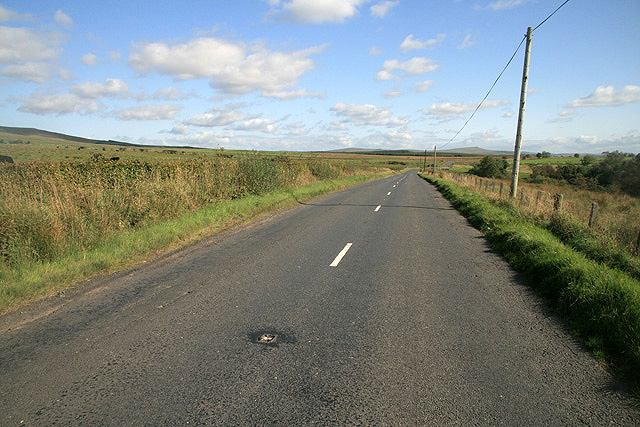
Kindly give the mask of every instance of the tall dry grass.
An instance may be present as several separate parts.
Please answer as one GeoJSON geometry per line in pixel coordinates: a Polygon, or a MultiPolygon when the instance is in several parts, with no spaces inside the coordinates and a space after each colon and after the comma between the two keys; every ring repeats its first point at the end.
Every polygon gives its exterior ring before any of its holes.
{"type": "Polygon", "coordinates": [[[179,217],[184,214],[219,201],[291,187],[296,187],[324,179],[356,174],[362,171],[352,164],[344,162],[324,162],[274,157],[251,156],[247,158],[181,161],[166,163],[150,163],[138,161],[112,161],[96,158],[91,161],[71,163],[34,163],[0,164],[0,269],[12,268],[21,263],[50,261],[70,251],[87,250],[110,235],[124,230],[179,217]]]}
{"type": "MultiPolygon", "coordinates": [[[[636,254],[640,229],[640,200],[629,195],[582,190],[566,186],[558,186],[546,184],[527,184],[519,183],[519,190],[514,202],[526,212],[542,221],[549,221],[555,211],[554,207],[556,194],[562,194],[562,211],[570,215],[586,226],[589,222],[593,202],[597,203],[596,215],[592,224],[592,230],[600,235],[603,241],[614,243],[620,249],[632,254],[636,254]]],[[[488,179],[466,174],[454,173],[443,171],[438,173],[443,177],[454,180],[459,184],[484,193],[489,197],[495,199],[509,199],[510,182],[503,180],[488,179]],[[499,191],[502,183],[502,193],[499,191]]]]}

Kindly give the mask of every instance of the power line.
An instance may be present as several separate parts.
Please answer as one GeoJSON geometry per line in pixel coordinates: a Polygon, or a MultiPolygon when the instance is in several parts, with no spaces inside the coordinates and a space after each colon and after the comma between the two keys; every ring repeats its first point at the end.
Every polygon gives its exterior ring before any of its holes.
{"type": "Polygon", "coordinates": [[[460,129],[448,142],[441,147],[441,149],[445,147],[455,139],[462,131],[480,108],[491,92],[507,68],[513,60],[526,38],[526,36],[524,36],[516,49],[509,60],[493,83],[488,91],[484,97],[481,101],[477,106],[471,115],[460,129]]]}
{"type": "MultiPolygon", "coordinates": [[[[449,141],[442,146],[441,149],[445,147],[451,143],[462,131],[470,121],[475,115],[489,95],[507,68],[513,60],[515,56],[526,39],[528,37],[525,35],[521,40],[518,46],[511,57],[498,76],[492,85],[487,93],[464,124],[449,141]]],[[[532,32],[540,27],[565,5],[571,0],[566,0],[548,16],[535,27],[533,28],[532,32]]]]}
{"type": "Polygon", "coordinates": [[[571,0],[567,0],[563,3],[553,12],[546,18],[535,27],[533,28],[533,32],[541,26],[557,12],[566,4],[571,0]]]}

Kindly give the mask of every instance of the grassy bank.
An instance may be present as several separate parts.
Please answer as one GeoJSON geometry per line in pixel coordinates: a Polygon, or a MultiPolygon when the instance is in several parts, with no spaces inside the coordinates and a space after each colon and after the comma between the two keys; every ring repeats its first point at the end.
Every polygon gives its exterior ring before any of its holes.
{"type": "Polygon", "coordinates": [[[150,163],[135,161],[109,161],[102,159],[72,163],[22,163],[0,167],[0,177],[4,185],[0,190],[0,313],[61,290],[77,281],[98,273],[118,270],[249,220],[266,212],[295,204],[297,200],[306,199],[380,176],[385,171],[380,167],[358,168],[347,162],[298,161],[283,157],[268,158],[255,156],[242,159],[223,159],[165,163],[150,163]]]}
{"type": "Polygon", "coordinates": [[[519,215],[509,201],[492,201],[470,190],[443,179],[427,175],[423,177],[433,183],[475,227],[483,231],[493,248],[502,253],[512,266],[523,274],[538,293],[548,298],[552,305],[569,323],[576,336],[596,354],[637,389],[640,385],[640,282],[631,276],[630,271],[614,263],[608,265],[608,258],[598,259],[581,252],[580,246],[571,247],[565,244],[548,228],[527,219],[526,215],[519,215]]]}

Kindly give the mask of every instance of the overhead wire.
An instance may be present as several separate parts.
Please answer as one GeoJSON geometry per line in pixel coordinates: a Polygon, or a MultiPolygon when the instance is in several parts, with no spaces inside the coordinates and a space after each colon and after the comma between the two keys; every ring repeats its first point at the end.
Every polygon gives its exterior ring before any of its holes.
{"type": "Polygon", "coordinates": [[[567,0],[563,3],[546,18],[535,27],[534,27],[532,31],[534,31],[540,27],[541,26],[557,12],[566,4],[571,0],[567,0]]]}
{"type": "Polygon", "coordinates": [[[493,83],[488,91],[484,97],[476,107],[471,115],[464,124],[450,140],[445,144],[441,148],[445,147],[455,139],[462,131],[470,121],[475,115],[489,95],[505,71],[513,60],[517,53],[520,49],[523,43],[526,39],[526,35],[525,35],[514,52],[509,60],[493,83]]]}
{"type": "MultiPolygon", "coordinates": [[[[463,125],[450,140],[441,147],[441,149],[445,147],[451,143],[462,131],[470,121],[475,115],[489,95],[505,71],[511,63],[524,42],[527,36],[525,35],[521,40],[518,46],[511,57],[498,76],[484,97],[476,107],[471,115],[466,121],[463,125]]],[[[532,32],[539,28],[557,12],[565,5],[571,0],[565,0],[564,2],[534,28],[533,28],[532,32]]]]}

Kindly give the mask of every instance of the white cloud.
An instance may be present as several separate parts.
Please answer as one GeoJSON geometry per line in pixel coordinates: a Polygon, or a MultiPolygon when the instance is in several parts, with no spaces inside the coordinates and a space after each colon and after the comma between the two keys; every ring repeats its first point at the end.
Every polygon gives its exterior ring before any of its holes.
{"type": "Polygon", "coordinates": [[[372,56],[377,56],[382,54],[382,50],[377,46],[372,46],[369,50],[369,55],[372,56]]]}
{"type": "Polygon", "coordinates": [[[575,110],[563,110],[565,111],[560,111],[555,118],[548,120],[549,122],[554,123],[561,123],[570,122],[573,118],[576,112],[575,110]]]}
{"type": "Polygon", "coordinates": [[[50,68],[49,64],[42,62],[26,62],[21,64],[12,64],[5,67],[0,70],[0,74],[5,76],[23,80],[41,83],[47,80],[50,76],[50,68]]]}
{"type": "Polygon", "coordinates": [[[86,54],[81,57],[81,61],[84,65],[89,66],[95,66],[97,63],[97,57],[95,54],[89,53],[87,54],[86,54]]]}
{"type": "Polygon", "coordinates": [[[341,23],[352,17],[358,13],[358,6],[370,0],[292,0],[283,4],[281,9],[273,10],[274,14],[280,19],[302,24],[319,24],[327,22],[332,23],[341,23]]]}
{"type": "Polygon", "coordinates": [[[512,118],[514,116],[514,112],[510,111],[508,111],[504,113],[502,117],[505,118],[512,118]]]}
{"type": "Polygon", "coordinates": [[[394,89],[390,89],[383,92],[382,95],[384,98],[389,99],[397,97],[403,95],[402,91],[401,91],[397,88],[392,88],[394,89]]]}
{"type": "Polygon", "coordinates": [[[413,35],[409,34],[405,39],[400,46],[400,50],[406,53],[412,50],[432,49],[436,45],[440,43],[446,38],[446,34],[439,34],[436,38],[423,41],[418,39],[415,39],[413,35]]]}
{"type": "Polygon", "coordinates": [[[29,61],[43,61],[57,59],[62,51],[60,46],[63,38],[60,34],[52,33],[42,33],[26,28],[16,28],[0,26],[0,64],[17,64],[29,61]]]}
{"type": "Polygon", "coordinates": [[[414,84],[414,88],[419,92],[423,93],[427,91],[433,86],[434,82],[433,80],[423,80],[425,81],[417,82],[414,84]]]}
{"type": "Polygon", "coordinates": [[[534,141],[530,142],[526,141],[528,146],[538,147],[535,149],[556,152],[600,153],[606,151],[612,151],[617,150],[625,152],[632,152],[636,153],[640,152],[640,134],[637,130],[633,130],[624,135],[613,135],[604,138],[591,135],[583,135],[575,137],[559,137],[553,138],[549,141],[534,141]]]}
{"type": "Polygon", "coordinates": [[[288,100],[302,98],[317,98],[321,99],[326,98],[326,92],[310,92],[306,89],[302,89],[294,91],[263,91],[261,95],[268,98],[274,98],[282,100],[288,100]]]}
{"type": "Polygon", "coordinates": [[[467,34],[462,42],[458,47],[458,49],[465,49],[477,43],[476,41],[472,41],[471,38],[472,37],[471,34],[467,34]]]}
{"type": "Polygon", "coordinates": [[[627,85],[621,90],[616,92],[614,86],[599,86],[593,93],[586,97],[573,100],[566,107],[571,108],[596,107],[617,106],[633,103],[640,102],[640,86],[627,85]]]}
{"type": "Polygon", "coordinates": [[[192,117],[185,120],[183,124],[204,127],[212,127],[225,126],[238,121],[244,119],[245,115],[241,112],[223,107],[217,107],[210,112],[192,117]]]}
{"type": "Polygon", "coordinates": [[[480,8],[496,10],[505,10],[512,9],[518,6],[522,5],[531,1],[532,0],[497,0],[490,3],[483,7],[479,6],[475,8],[480,8]]]}
{"type": "Polygon", "coordinates": [[[161,99],[173,101],[186,99],[190,97],[190,95],[184,93],[179,89],[175,87],[167,87],[156,90],[151,97],[155,99],[161,99]]]}
{"type": "Polygon", "coordinates": [[[113,115],[121,120],[173,120],[178,112],[183,108],[178,105],[173,105],[165,104],[163,105],[147,105],[134,107],[126,109],[114,110],[113,115]]]}
{"type": "Polygon", "coordinates": [[[263,50],[248,56],[244,61],[234,65],[230,64],[210,79],[211,86],[225,93],[236,94],[243,94],[258,90],[269,92],[278,92],[294,87],[301,76],[315,67],[313,61],[307,57],[311,54],[307,51],[295,52],[291,54],[263,50]]]}
{"type": "Polygon", "coordinates": [[[28,98],[23,100],[23,104],[19,106],[18,110],[24,112],[43,115],[52,114],[60,115],[74,113],[88,113],[98,111],[101,107],[92,100],[81,98],[74,94],[55,94],[51,95],[32,95],[28,98]]]}
{"type": "Polygon", "coordinates": [[[141,101],[153,99],[159,100],[174,101],[187,99],[196,95],[193,92],[189,94],[183,93],[180,89],[170,86],[172,87],[167,87],[156,90],[153,94],[139,93],[129,93],[129,96],[137,100],[141,101]]]}
{"type": "Polygon", "coordinates": [[[346,131],[347,129],[347,127],[345,123],[343,122],[338,122],[336,121],[331,123],[328,129],[330,131],[346,131]]]}
{"type": "Polygon", "coordinates": [[[324,46],[288,53],[270,51],[259,45],[251,47],[241,43],[235,43],[215,38],[198,38],[187,43],[171,46],[161,42],[133,44],[132,48],[133,52],[128,63],[138,72],[144,74],[154,71],[163,74],[171,75],[178,79],[210,78],[210,85],[224,93],[231,94],[243,94],[258,90],[270,92],[280,92],[294,87],[301,76],[315,67],[309,55],[323,51],[324,46]]]}
{"type": "Polygon", "coordinates": [[[236,139],[233,133],[223,133],[215,131],[206,131],[177,137],[167,141],[163,141],[164,145],[179,146],[185,146],[208,147],[213,148],[217,146],[227,145],[236,139]]]}
{"type": "Polygon", "coordinates": [[[432,60],[424,57],[416,57],[404,62],[400,62],[395,59],[385,61],[381,70],[377,73],[375,80],[382,81],[400,78],[400,76],[393,75],[397,71],[401,71],[405,73],[409,76],[416,76],[437,70],[440,66],[432,60]]]}
{"type": "MultiPolygon", "coordinates": [[[[446,103],[432,104],[429,109],[421,111],[426,115],[436,116],[439,121],[445,121],[462,118],[468,113],[474,111],[477,107],[479,103],[470,103],[466,104],[462,102],[450,103],[452,102],[444,102],[446,103]]],[[[504,99],[505,100],[486,100],[480,108],[480,110],[490,108],[494,108],[506,105],[508,100],[504,99]]]]}
{"type": "Polygon", "coordinates": [[[406,130],[391,130],[391,131],[384,133],[380,135],[386,146],[391,146],[403,148],[410,148],[414,140],[413,136],[406,130]]]}
{"type": "Polygon", "coordinates": [[[83,98],[94,99],[107,96],[122,96],[128,93],[129,87],[125,82],[119,79],[109,78],[104,83],[96,82],[86,82],[75,85],[71,87],[71,91],[75,94],[83,98]]]}
{"type": "Polygon", "coordinates": [[[253,118],[248,120],[241,122],[233,126],[232,129],[238,131],[256,131],[265,133],[276,134],[278,133],[278,131],[273,120],[269,119],[259,118],[253,118]]]}
{"type": "Polygon", "coordinates": [[[243,62],[245,55],[245,49],[243,45],[216,38],[197,38],[186,43],[170,46],[162,42],[133,44],[131,48],[133,52],[129,59],[129,63],[138,73],[145,74],[155,71],[159,73],[171,75],[180,80],[206,78],[221,72],[227,64],[237,64],[243,62]]]}
{"type": "Polygon", "coordinates": [[[173,128],[168,132],[172,134],[183,135],[188,135],[189,131],[188,126],[185,125],[181,123],[175,123],[173,127],[173,128]]]}
{"type": "Polygon", "coordinates": [[[110,51],[108,55],[110,60],[114,62],[118,62],[122,57],[122,55],[119,51],[115,50],[114,51],[110,51]]]}
{"type": "Polygon", "coordinates": [[[485,145],[489,143],[504,139],[504,137],[498,133],[496,129],[486,130],[487,131],[476,132],[470,135],[464,139],[464,144],[467,145],[474,144],[472,145],[480,146],[485,145]]]}
{"type": "Polygon", "coordinates": [[[342,122],[353,124],[357,126],[380,126],[395,127],[407,125],[409,121],[405,118],[396,118],[392,117],[392,113],[385,107],[378,107],[374,105],[368,104],[361,105],[344,103],[340,102],[330,109],[338,115],[347,118],[342,122]]]}
{"type": "Polygon", "coordinates": [[[371,6],[370,11],[371,15],[377,18],[384,18],[390,10],[399,4],[399,1],[394,1],[386,0],[388,1],[383,1],[371,6]]]}
{"type": "Polygon", "coordinates": [[[4,8],[1,4],[0,6],[0,22],[5,22],[14,21],[26,18],[29,16],[24,16],[14,11],[4,8]]]}
{"type": "Polygon", "coordinates": [[[300,122],[296,122],[294,123],[288,124],[284,126],[285,131],[286,129],[286,134],[290,136],[303,136],[309,134],[309,130],[304,123],[300,122]]]}
{"type": "Polygon", "coordinates": [[[61,10],[57,10],[54,15],[55,20],[58,25],[64,28],[68,28],[72,27],[73,23],[73,20],[66,14],[61,10]]]}

